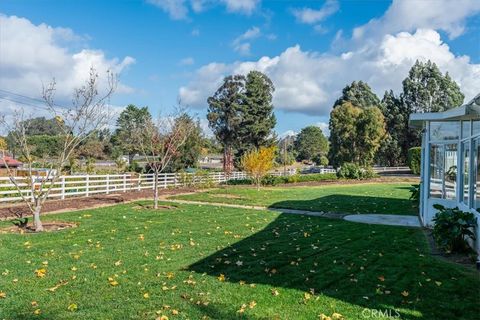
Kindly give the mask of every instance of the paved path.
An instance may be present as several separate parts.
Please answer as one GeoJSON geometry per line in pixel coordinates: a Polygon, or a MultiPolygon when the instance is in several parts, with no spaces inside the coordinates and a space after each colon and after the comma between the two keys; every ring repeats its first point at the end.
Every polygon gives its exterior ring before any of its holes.
{"type": "Polygon", "coordinates": [[[375,214],[357,214],[355,215],[348,215],[344,217],[345,220],[355,222],[370,224],[377,224],[398,226],[421,227],[419,220],[417,216],[399,215],[375,214]]]}
{"type": "Polygon", "coordinates": [[[359,214],[351,215],[343,213],[322,212],[282,208],[273,208],[262,206],[232,204],[213,202],[208,202],[188,200],[166,199],[162,199],[162,201],[187,204],[205,205],[247,209],[260,210],[268,210],[283,213],[304,215],[331,218],[342,219],[342,218],[348,221],[370,224],[377,224],[397,226],[417,227],[421,227],[418,217],[414,216],[402,215],[372,214],[359,214]]]}

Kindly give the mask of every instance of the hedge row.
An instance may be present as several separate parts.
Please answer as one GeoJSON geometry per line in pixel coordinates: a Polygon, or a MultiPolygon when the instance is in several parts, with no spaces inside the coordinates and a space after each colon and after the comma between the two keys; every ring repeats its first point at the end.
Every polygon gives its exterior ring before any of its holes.
{"type": "MultiPolygon", "coordinates": [[[[336,180],[338,176],[334,173],[327,173],[325,174],[309,174],[301,175],[297,174],[289,176],[276,176],[268,175],[263,178],[261,182],[263,186],[271,186],[281,184],[305,182],[323,181],[336,180]]],[[[226,183],[229,185],[249,185],[253,183],[251,179],[238,179],[236,180],[230,180],[226,183]]]]}

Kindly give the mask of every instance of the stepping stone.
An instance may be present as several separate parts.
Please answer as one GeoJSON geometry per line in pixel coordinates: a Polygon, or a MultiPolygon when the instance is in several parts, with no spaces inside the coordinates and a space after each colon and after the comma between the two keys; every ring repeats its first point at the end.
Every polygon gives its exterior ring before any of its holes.
{"type": "Polygon", "coordinates": [[[399,215],[375,214],[358,214],[354,215],[348,215],[344,217],[345,220],[355,222],[370,224],[376,224],[398,226],[417,227],[421,227],[420,221],[417,216],[399,215]]]}

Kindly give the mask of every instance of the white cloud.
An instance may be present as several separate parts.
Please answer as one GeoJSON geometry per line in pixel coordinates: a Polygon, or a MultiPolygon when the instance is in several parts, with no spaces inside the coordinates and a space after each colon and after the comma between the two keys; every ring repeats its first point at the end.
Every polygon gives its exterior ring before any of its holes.
{"type": "Polygon", "coordinates": [[[236,62],[229,64],[211,63],[198,69],[188,85],[180,88],[179,95],[183,104],[201,108],[206,107],[206,98],[215,92],[225,76],[231,74],[245,74],[252,70],[258,70],[267,74],[275,84],[274,105],[279,109],[323,116],[328,116],[334,101],[341,93],[341,88],[355,80],[365,80],[380,97],[386,89],[401,90],[401,83],[416,59],[425,61],[429,59],[436,63],[443,72],[449,72],[452,78],[458,82],[467,100],[473,97],[480,89],[480,64],[473,64],[467,56],[456,56],[450,49],[448,45],[442,42],[439,33],[433,30],[423,29],[414,33],[402,32],[395,35],[386,35],[378,41],[368,42],[364,45],[338,55],[304,51],[298,45],[287,49],[278,56],[262,58],[256,61],[236,62]]]}
{"type": "Polygon", "coordinates": [[[260,2],[260,0],[221,0],[221,2],[225,4],[228,11],[231,12],[235,12],[247,14],[250,14],[256,9],[260,2]]]}
{"type": "Polygon", "coordinates": [[[335,0],[327,0],[323,6],[318,10],[310,8],[294,9],[292,11],[293,14],[299,22],[307,24],[315,24],[324,20],[335,13],[339,10],[339,3],[335,0]]]}
{"type": "MultiPolygon", "coordinates": [[[[42,90],[42,84],[48,84],[54,77],[57,84],[56,97],[60,100],[70,101],[73,90],[83,84],[88,76],[89,70],[93,66],[99,74],[101,84],[105,85],[105,76],[108,69],[116,73],[120,73],[128,66],[134,63],[135,59],[128,56],[122,59],[114,58],[110,59],[106,57],[104,52],[100,50],[84,49],[73,53],[68,47],[69,42],[78,38],[71,30],[63,28],[55,28],[45,24],[35,25],[26,19],[13,16],[7,16],[0,14],[0,37],[1,41],[0,50],[0,88],[32,97],[40,97],[42,90]]],[[[117,92],[129,92],[133,90],[129,87],[120,83],[117,92]]]]}
{"type": "Polygon", "coordinates": [[[329,123],[325,122],[317,122],[315,125],[321,129],[324,135],[328,137],[330,134],[329,127],[329,123]]]}
{"type": "Polygon", "coordinates": [[[244,33],[239,36],[233,41],[232,45],[235,51],[243,55],[248,55],[250,54],[251,44],[247,41],[257,38],[261,36],[261,32],[259,28],[257,27],[253,27],[249,29],[244,33]]]}
{"type": "Polygon", "coordinates": [[[402,31],[407,31],[412,32],[419,28],[425,28],[445,31],[449,34],[450,38],[456,38],[464,32],[466,19],[480,12],[480,1],[476,0],[425,0],[421,1],[417,0],[394,0],[384,15],[380,18],[371,20],[366,24],[354,29],[353,38],[360,41],[366,37],[370,38],[375,35],[380,36],[390,33],[390,34],[402,31]]]}
{"type": "Polygon", "coordinates": [[[298,133],[293,130],[288,130],[278,135],[279,138],[282,139],[288,137],[295,137],[298,133]]]}
{"type": "Polygon", "coordinates": [[[149,3],[159,8],[165,12],[174,20],[188,20],[189,16],[190,10],[196,13],[202,12],[215,5],[224,5],[229,13],[239,13],[249,15],[253,13],[260,4],[261,0],[184,0],[145,0],[149,3]]]}
{"type": "Polygon", "coordinates": [[[196,62],[195,61],[193,57],[187,57],[185,58],[180,60],[180,65],[186,66],[191,65],[192,65],[196,62]]]}
{"type": "Polygon", "coordinates": [[[196,37],[197,36],[201,35],[200,34],[200,30],[198,28],[194,28],[191,32],[191,35],[196,37]]]}
{"type": "MultiPolygon", "coordinates": [[[[146,0],[150,3],[161,9],[169,14],[172,19],[177,20],[187,19],[188,15],[188,8],[184,0],[146,0]]],[[[193,7],[199,9],[197,4],[193,7]]]]}

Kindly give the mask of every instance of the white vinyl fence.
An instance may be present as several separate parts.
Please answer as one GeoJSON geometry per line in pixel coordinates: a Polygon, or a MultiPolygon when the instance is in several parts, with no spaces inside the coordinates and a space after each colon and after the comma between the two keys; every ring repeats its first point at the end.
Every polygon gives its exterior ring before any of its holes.
{"type": "MultiPolygon", "coordinates": [[[[59,199],[63,199],[74,196],[89,196],[97,194],[108,194],[116,192],[120,192],[137,191],[154,188],[154,174],[136,174],[129,173],[125,174],[99,175],[83,175],[61,176],[54,184],[48,198],[59,199]]],[[[162,188],[186,186],[192,186],[202,184],[219,184],[227,180],[223,172],[213,172],[204,174],[182,173],[163,173],[158,176],[158,187],[162,188]]],[[[0,177],[0,203],[5,202],[13,202],[23,200],[19,192],[9,177],[0,177]]],[[[31,187],[32,183],[28,181],[29,177],[14,177],[15,181],[20,185],[22,195],[27,198],[31,198],[31,187]]],[[[243,172],[232,172],[228,180],[244,179],[247,178],[247,174],[243,172]]],[[[33,181],[35,189],[40,188],[41,183],[33,181]]],[[[284,175],[285,172],[276,172],[271,175],[284,175]]],[[[295,171],[287,171],[285,174],[290,175],[295,174],[295,171]]]]}

